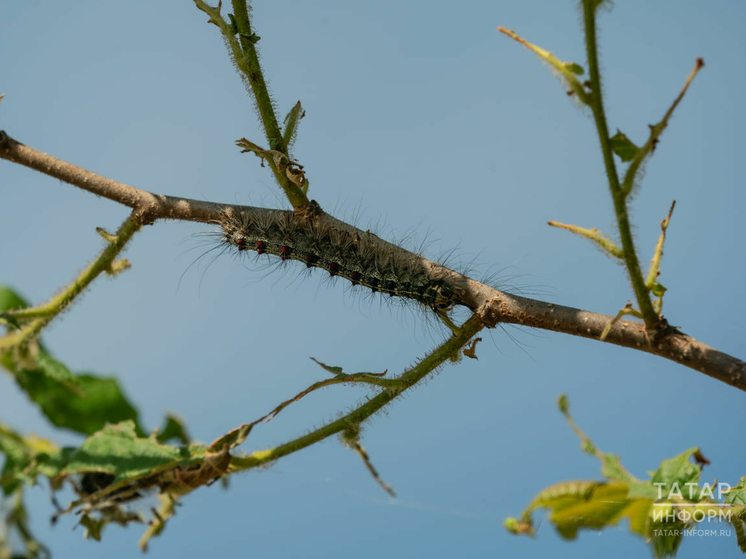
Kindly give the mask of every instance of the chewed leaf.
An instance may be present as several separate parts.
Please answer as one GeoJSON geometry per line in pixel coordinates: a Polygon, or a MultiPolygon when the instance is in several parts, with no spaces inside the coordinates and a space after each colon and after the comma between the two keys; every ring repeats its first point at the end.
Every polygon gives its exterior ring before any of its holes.
{"type": "Polygon", "coordinates": [[[621,159],[624,162],[632,161],[638,153],[640,148],[630,141],[622,132],[618,131],[609,141],[612,149],[621,159]]]}
{"type": "Polygon", "coordinates": [[[710,463],[697,448],[692,448],[677,456],[663,461],[651,479],[645,481],[637,480],[623,468],[618,457],[598,450],[570,417],[568,397],[562,395],[558,402],[560,410],[583,443],[584,450],[594,455],[602,461],[605,481],[571,481],[556,484],[544,490],[532,500],[519,519],[511,518],[506,520],[505,527],[514,534],[534,535],[532,513],[539,508],[549,510],[549,519],[563,538],[575,539],[581,529],[601,529],[618,524],[621,519],[629,519],[630,530],[646,539],[656,558],[669,557],[675,554],[687,531],[698,524],[716,519],[729,521],[735,528],[737,543],[742,550],[746,549],[746,524],[742,521],[746,516],[746,476],[742,477],[737,487],[727,492],[724,504],[715,500],[715,496],[722,494],[722,485],[705,483],[700,488],[701,465],[710,463]]]}
{"type": "Polygon", "coordinates": [[[205,447],[189,448],[181,448],[160,444],[156,439],[139,437],[133,421],[126,421],[115,425],[109,425],[91,436],[78,448],[65,448],[49,455],[48,459],[39,465],[39,472],[49,477],[67,476],[71,474],[91,472],[100,472],[114,475],[113,484],[147,475],[151,475],[161,470],[190,462],[205,455],[205,447]]]}
{"type": "Polygon", "coordinates": [[[76,382],[82,392],[73,391],[65,385],[38,371],[32,370],[26,370],[17,372],[16,379],[19,385],[40,408],[47,417],[54,425],[85,434],[92,434],[101,429],[108,423],[116,423],[126,420],[133,421],[139,434],[146,433],[138,421],[138,413],[122,393],[118,383],[115,379],[84,374],[75,376],[76,382]]]}
{"type": "Polygon", "coordinates": [[[542,505],[553,510],[550,518],[555,524],[557,530],[565,539],[575,539],[579,529],[600,529],[614,525],[627,516],[630,520],[631,526],[645,526],[652,503],[648,500],[630,499],[626,496],[628,488],[625,484],[612,484],[598,483],[586,497],[566,498],[542,505]]]}
{"type": "Polygon", "coordinates": [[[173,446],[160,443],[155,436],[145,437],[139,436],[134,421],[125,421],[115,425],[108,425],[88,438],[77,448],[59,448],[48,445],[39,445],[32,439],[20,474],[11,472],[11,481],[26,481],[32,483],[39,474],[48,477],[56,490],[65,480],[71,484],[79,498],[57,512],[54,518],[73,512],[81,516],[81,523],[86,529],[86,536],[98,540],[107,524],[114,522],[122,525],[145,521],[144,514],[132,510],[123,504],[143,499],[157,492],[164,505],[159,512],[151,508],[154,517],[143,541],[161,532],[178,499],[204,485],[209,485],[229,473],[232,458],[228,444],[215,453],[203,445],[173,446]]]}
{"type": "Polygon", "coordinates": [[[557,484],[546,489],[536,496],[526,509],[519,521],[510,524],[516,528],[515,533],[531,533],[533,524],[530,514],[535,510],[543,508],[550,511],[550,520],[565,539],[576,539],[579,529],[600,529],[614,525],[624,518],[628,518],[633,531],[644,534],[652,501],[648,499],[630,499],[627,494],[629,487],[625,484],[613,484],[591,481],[571,481],[557,484]]]}

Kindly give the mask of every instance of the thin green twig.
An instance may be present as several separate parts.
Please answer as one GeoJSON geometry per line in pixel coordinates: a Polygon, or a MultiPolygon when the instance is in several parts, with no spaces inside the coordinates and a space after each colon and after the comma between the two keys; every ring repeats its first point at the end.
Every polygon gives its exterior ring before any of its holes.
{"type": "Polygon", "coordinates": [[[526,47],[550,65],[559,75],[570,89],[568,93],[576,95],[583,104],[590,104],[590,96],[585,90],[577,76],[582,75],[584,71],[580,66],[574,63],[569,63],[561,61],[550,52],[534,44],[530,43],[511,30],[503,27],[498,27],[498,31],[508,36],[526,47]]]}
{"type": "Polygon", "coordinates": [[[590,106],[593,111],[614,206],[628,274],[647,329],[652,331],[660,319],[653,307],[649,292],[646,286],[635,248],[626,203],[626,197],[621,187],[613,155],[603,103],[596,37],[596,9],[599,4],[597,0],[583,0],[583,12],[585,28],[585,36],[591,88],[590,106]]]}
{"type": "MultiPolygon", "coordinates": [[[[220,15],[221,4],[214,8],[202,0],[194,0],[196,6],[210,17],[209,22],[214,24],[219,28],[228,48],[231,57],[256,105],[265,134],[271,150],[283,153],[289,158],[287,146],[277,120],[269,91],[263,74],[255,44],[260,39],[252,30],[249,14],[249,9],[245,0],[233,0],[232,4],[234,13],[230,23],[220,15]]],[[[296,210],[304,209],[308,204],[308,198],[300,187],[293,183],[270,159],[269,164],[278,183],[293,206],[296,210]]]]}
{"type": "Polygon", "coordinates": [[[624,195],[628,197],[634,186],[636,178],[643,163],[653,152],[658,141],[663,132],[666,128],[669,120],[677,106],[683,98],[687,91],[689,86],[701,68],[705,66],[703,58],[697,58],[694,69],[690,73],[681,91],[660,122],[650,126],[650,134],[647,141],[637,152],[627,169],[622,187],[624,195]]]}
{"type": "Polygon", "coordinates": [[[646,284],[649,289],[653,287],[659,275],[660,267],[666,235],[666,232],[673,212],[675,207],[675,202],[674,200],[667,215],[660,223],[661,233],[657,242],[651,264],[646,284]]]}
{"type": "Polygon", "coordinates": [[[597,246],[610,256],[621,260],[624,256],[623,250],[619,247],[604,233],[596,228],[588,229],[577,226],[554,221],[547,221],[548,225],[559,228],[565,229],[593,241],[597,246]]]}
{"type": "Polygon", "coordinates": [[[235,471],[253,468],[298,451],[344,430],[353,425],[358,425],[380,410],[407,389],[415,385],[438,367],[453,357],[478,332],[484,327],[481,321],[477,316],[473,316],[462,325],[460,330],[416,365],[402,374],[399,378],[401,385],[387,389],[346,415],[303,436],[276,447],[256,452],[244,457],[233,457],[231,461],[231,469],[235,471]]]}
{"type": "Polygon", "coordinates": [[[141,228],[141,221],[133,212],[123,223],[115,234],[109,236],[108,245],[101,253],[96,260],[83,270],[73,282],[59,294],[55,296],[46,304],[26,310],[10,311],[6,314],[17,320],[34,317],[31,321],[18,330],[0,339],[0,351],[24,345],[37,336],[42,329],[57,316],[79,296],[91,282],[103,272],[107,272],[117,268],[115,259],[135,233],[141,228]]]}

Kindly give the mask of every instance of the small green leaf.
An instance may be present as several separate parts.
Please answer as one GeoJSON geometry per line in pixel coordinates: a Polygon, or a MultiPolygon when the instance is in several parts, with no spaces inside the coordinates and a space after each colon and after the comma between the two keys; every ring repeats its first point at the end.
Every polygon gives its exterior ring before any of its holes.
{"type": "Polygon", "coordinates": [[[610,140],[610,145],[613,151],[620,157],[623,162],[631,161],[636,156],[640,149],[633,143],[622,133],[619,130],[610,140]]]}
{"type": "Polygon", "coordinates": [[[594,444],[589,439],[585,439],[581,441],[581,449],[586,453],[592,455],[597,455],[598,451],[594,444]]]}
{"type": "Polygon", "coordinates": [[[0,285],[0,313],[11,310],[27,308],[29,306],[26,300],[21,297],[15,290],[7,286],[0,285]]]}
{"type": "Polygon", "coordinates": [[[237,22],[234,15],[231,13],[228,14],[231,30],[233,34],[237,35],[239,33],[238,29],[237,22]]]}
{"type": "Polygon", "coordinates": [[[564,63],[565,67],[573,73],[579,75],[585,74],[584,73],[584,68],[576,63],[572,62],[568,62],[564,63]]]}
{"type": "Polygon", "coordinates": [[[692,448],[677,456],[663,461],[653,476],[652,483],[662,483],[665,497],[669,490],[676,490],[682,492],[683,499],[696,500],[699,494],[699,490],[694,494],[690,495],[686,494],[692,483],[698,486],[701,472],[701,468],[697,465],[690,462],[690,457],[700,449],[692,448]]]}
{"type": "Polygon", "coordinates": [[[651,288],[651,292],[654,296],[659,297],[663,296],[667,289],[659,283],[655,283],[651,288]]]}
{"type": "Polygon", "coordinates": [[[297,136],[298,125],[301,119],[305,117],[305,112],[302,108],[300,100],[298,101],[288,113],[284,120],[283,141],[288,151],[294,142],[297,136]]]}
{"type": "Polygon", "coordinates": [[[569,412],[569,400],[566,394],[562,394],[558,399],[558,406],[560,410],[563,415],[567,415],[569,412]]]}
{"type": "Polygon", "coordinates": [[[746,505],[746,476],[741,477],[737,486],[733,488],[726,494],[724,499],[725,503],[733,505],[746,505]]]}
{"type": "Polygon", "coordinates": [[[341,375],[348,376],[343,373],[343,368],[338,366],[329,366],[319,361],[312,357],[309,358],[312,360],[328,372],[338,377],[341,375]]]}
{"type": "Polygon", "coordinates": [[[84,535],[86,539],[92,539],[96,541],[101,541],[101,535],[106,522],[104,519],[95,519],[86,514],[81,517],[80,524],[86,529],[84,535]]]}

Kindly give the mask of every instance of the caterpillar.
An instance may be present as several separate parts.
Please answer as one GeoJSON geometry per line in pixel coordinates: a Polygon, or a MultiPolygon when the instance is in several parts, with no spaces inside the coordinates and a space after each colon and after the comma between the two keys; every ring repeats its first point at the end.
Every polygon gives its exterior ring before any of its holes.
{"type": "Polygon", "coordinates": [[[458,299],[459,290],[445,277],[424,264],[420,256],[385,242],[374,234],[347,227],[330,225],[328,220],[319,219],[320,208],[313,202],[317,211],[306,215],[298,215],[291,212],[261,210],[254,208],[225,208],[219,222],[222,241],[240,252],[253,251],[260,255],[278,256],[283,262],[294,260],[303,263],[309,268],[319,268],[327,271],[331,276],[347,279],[352,285],[365,287],[374,292],[415,301],[437,312],[446,312],[456,305],[465,304],[458,299]]]}

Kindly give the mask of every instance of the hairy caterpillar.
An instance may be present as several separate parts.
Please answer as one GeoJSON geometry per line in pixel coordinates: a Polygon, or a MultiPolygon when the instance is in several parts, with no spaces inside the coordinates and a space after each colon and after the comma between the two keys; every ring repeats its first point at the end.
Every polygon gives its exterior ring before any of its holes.
{"type": "Polygon", "coordinates": [[[240,251],[251,251],[278,257],[283,261],[294,260],[304,263],[307,267],[324,269],[333,277],[339,277],[349,280],[353,286],[368,287],[371,291],[415,301],[438,312],[445,312],[455,306],[464,304],[459,297],[459,291],[448,278],[425,265],[421,257],[385,242],[372,233],[344,227],[335,227],[311,214],[306,216],[299,216],[289,212],[228,208],[224,211],[219,224],[222,231],[222,241],[240,251]]]}

